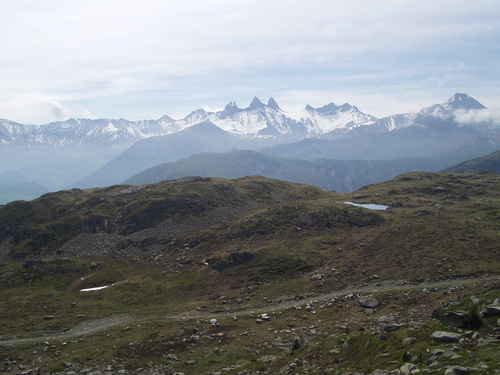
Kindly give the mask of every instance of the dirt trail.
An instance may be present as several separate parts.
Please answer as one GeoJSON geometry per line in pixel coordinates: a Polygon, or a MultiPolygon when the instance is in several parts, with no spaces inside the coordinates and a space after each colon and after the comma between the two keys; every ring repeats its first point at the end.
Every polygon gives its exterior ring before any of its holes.
{"type": "Polygon", "coordinates": [[[55,339],[60,340],[65,340],[95,333],[120,325],[126,324],[133,321],[133,318],[127,315],[121,315],[119,316],[114,316],[106,318],[87,321],[81,323],[69,330],[61,333],[27,338],[13,339],[0,341],[0,346],[8,346],[28,344],[53,340],[55,339]]]}
{"type": "Polygon", "coordinates": [[[406,284],[399,281],[384,281],[376,282],[370,285],[361,287],[351,287],[325,294],[315,296],[298,300],[291,300],[254,308],[221,312],[205,312],[195,311],[166,317],[173,320],[207,319],[228,316],[240,316],[266,313],[289,309],[315,303],[325,302],[332,299],[352,294],[365,294],[422,289],[442,288],[446,287],[465,286],[480,282],[493,281],[500,281],[500,276],[497,275],[493,276],[486,276],[474,278],[461,278],[430,282],[426,282],[411,284],[406,284]]]}
{"type": "Polygon", "coordinates": [[[291,308],[303,306],[308,304],[324,302],[336,298],[345,296],[351,294],[365,294],[422,289],[440,288],[471,285],[471,284],[489,281],[500,281],[500,276],[496,275],[494,276],[486,276],[475,278],[461,278],[432,282],[426,282],[415,284],[407,284],[400,281],[380,281],[367,286],[357,287],[351,287],[325,294],[298,300],[290,300],[279,303],[253,308],[220,312],[215,313],[194,311],[165,317],[151,317],[136,319],[128,315],[113,316],[106,318],[83,322],[69,330],[65,332],[57,334],[27,338],[13,339],[0,341],[0,346],[10,346],[35,343],[53,340],[65,340],[106,330],[116,326],[123,325],[133,322],[164,321],[164,320],[179,321],[198,319],[206,319],[226,317],[250,315],[274,312],[291,308]]]}

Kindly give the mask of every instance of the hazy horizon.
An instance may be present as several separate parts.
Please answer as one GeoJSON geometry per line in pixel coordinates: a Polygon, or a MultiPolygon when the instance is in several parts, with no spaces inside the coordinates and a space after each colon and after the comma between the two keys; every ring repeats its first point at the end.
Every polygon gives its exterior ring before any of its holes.
{"type": "Polygon", "coordinates": [[[194,5],[187,2],[150,0],[144,2],[91,0],[84,3],[58,1],[38,4],[28,1],[9,2],[0,16],[5,31],[0,37],[3,47],[0,96],[0,117],[23,123],[39,124],[73,117],[151,119],[167,114],[178,119],[196,108],[217,109],[234,100],[244,107],[255,96],[265,99],[272,96],[289,112],[297,111],[307,104],[319,106],[332,102],[340,104],[348,102],[375,116],[415,111],[425,106],[444,101],[455,92],[466,92],[494,110],[500,106],[498,53],[500,2],[487,0],[474,1],[443,0],[437,4],[394,0],[372,5],[362,1],[340,2],[278,0],[271,4],[261,1],[240,0],[234,1],[210,0],[194,5]]]}

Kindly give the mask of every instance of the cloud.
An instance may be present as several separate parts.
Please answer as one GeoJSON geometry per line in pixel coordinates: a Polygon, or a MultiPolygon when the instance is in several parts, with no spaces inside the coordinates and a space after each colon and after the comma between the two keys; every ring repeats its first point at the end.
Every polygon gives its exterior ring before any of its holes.
{"type": "Polygon", "coordinates": [[[40,95],[33,94],[31,95],[18,95],[0,100],[0,114],[9,113],[8,119],[19,122],[29,124],[34,124],[45,123],[53,121],[65,120],[71,117],[93,117],[92,113],[80,107],[68,107],[64,105],[56,99],[40,95]]]}
{"type": "Polygon", "coordinates": [[[454,117],[457,122],[464,125],[477,124],[482,124],[487,125],[491,124],[500,125],[500,109],[486,109],[482,110],[472,110],[468,111],[458,110],[454,112],[454,117]]]}
{"type": "MultiPolygon", "coordinates": [[[[235,99],[251,96],[247,91],[266,92],[271,95],[288,90],[312,91],[361,92],[377,88],[383,97],[396,101],[406,93],[395,86],[418,93],[425,90],[432,96],[438,96],[455,84],[467,89],[486,90],[490,96],[499,80],[498,53],[492,46],[498,45],[500,30],[497,20],[500,13],[500,3],[495,0],[479,0],[473,3],[461,0],[440,0],[439,3],[413,0],[388,0],[381,2],[353,1],[295,0],[207,0],[195,3],[177,0],[106,0],[34,2],[23,0],[4,4],[0,19],[3,30],[0,39],[2,50],[0,96],[19,97],[35,93],[54,98],[69,109],[84,102],[92,111],[105,101],[119,117],[122,112],[133,114],[126,96],[152,95],[151,91],[171,92],[170,111],[175,112],[187,106],[184,95],[214,96],[214,101],[230,95],[235,99]],[[372,77],[383,77],[385,82],[377,82],[372,77]]],[[[143,102],[134,106],[135,113],[156,112],[163,110],[143,102]]],[[[3,112],[0,117],[12,116],[10,112],[3,112]]]]}

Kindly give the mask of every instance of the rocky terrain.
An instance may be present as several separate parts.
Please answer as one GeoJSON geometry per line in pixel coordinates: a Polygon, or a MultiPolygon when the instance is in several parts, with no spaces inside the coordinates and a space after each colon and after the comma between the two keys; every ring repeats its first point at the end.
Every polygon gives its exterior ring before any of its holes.
{"type": "Polygon", "coordinates": [[[499,237],[500,199],[498,175],[409,173],[382,184],[372,185],[350,194],[328,192],[313,187],[259,177],[249,177],[232,180],[197,177],[138,186],[120,185],[102,189],[71,190],[47,194],[31,202],[16,202],[0,207],[0,372],[7,374],[179,374],[495,374],[500,372],[500,268],[499,237]],[[376,211],[344,204],[348,202],[385,204],[389,209],[376,211]]]}

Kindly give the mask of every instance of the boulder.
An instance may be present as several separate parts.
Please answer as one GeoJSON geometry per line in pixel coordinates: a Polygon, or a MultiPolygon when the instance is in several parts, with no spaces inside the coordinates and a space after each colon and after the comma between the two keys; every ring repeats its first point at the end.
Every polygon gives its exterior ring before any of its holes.
{"type": "Polygon", "coordinates": [[[410,375],[416,372],[417,368],[417,367],[415,364],[411,363],[406,363],[402,365],[399,370],[401,375],[410,375]]]}
{"type": "Polygon", "coordinates": [[[408,337],[402,340],[402,345],[405,346],[410,346],[414,344],[417,340],[415,337],[408,337]]]}
{"type": "Polygon", "coordinates": [[[463,311],[447,311],[442,313],[436,312],[432,315],[438,319],[445,324],[451,327],[457,328],[470,329],[479,329],[482,324],[480,318],[475,314],[463,311]]]}
{"type": "Polygon", "coordinates": [[[483,316],[488,316],[486,317],[493,316],[500,316],[500,305],[499,305],[493,304],[495,305],[490,305],[486,306],[486,310],[483,311],[483,316]]]}
{"type": "Polygon", "coordinates": [[[377,307],[381,304],[380,303],[376,298],[369,296],[365,297],[360,297],[358,298],[358,302],[361,307],[368,308],[372,309],[377,307]]]}
{"type": "Polygon", "coordinates": [[[436,331],[434,332],[433,332],[431,338],[438,342],[449,343],[459,342],[459,341],[462,336],[461,334],[452,332],[440,331],[436,331]]]}
{"type": "Polygon", "coordinates": [[[212,327],[216,327],[219,326],[219,323],[217,319],[211,319],[209,322],[212,327]]]}

